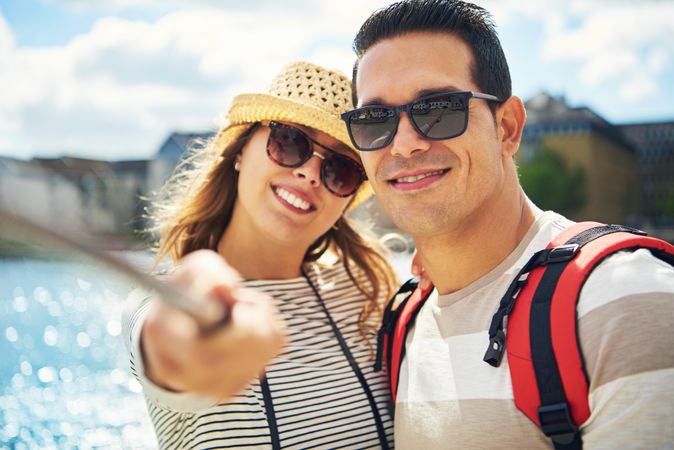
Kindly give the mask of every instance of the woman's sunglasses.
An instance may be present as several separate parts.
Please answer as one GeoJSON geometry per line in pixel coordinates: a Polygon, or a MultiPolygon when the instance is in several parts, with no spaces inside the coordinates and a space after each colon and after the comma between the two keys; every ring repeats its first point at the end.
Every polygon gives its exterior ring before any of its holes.
{"type": "Polygon", "coordinates": [[[296,168],[301,166],[314,156],[321,158],[320,177],[325,187],[333,194],[339,197],[347,197],[355,193],[366,178],[364,170],[358,162],[335,151],[321,144],[307,135],[298,128],[272,121],[267,124],[270,129],[270,133],[267,143],[267,153],[271,160],[281,166],[296,168]],[[313,145],[317,145],[327,151],[326,155],[314,152],[313,145]]]}
{"type": "Polygon", "coordinates": [[[387,146],[391,143],[397,131],[399,122],[400,112],[404,111],[418,133],[426,139],[435,140],[444,140],[459,136],[465,132],[468,124],[468,101],[472,97],[495,102],[501,102],[496,96],[475,92],[447,92],[434,94],[422,97],[410,103],[394,107],[382,105],[369,105],[344,113],[341,117],[345,122],[352,142],[356,148],[362,151],[378,150],[387,146]]]}

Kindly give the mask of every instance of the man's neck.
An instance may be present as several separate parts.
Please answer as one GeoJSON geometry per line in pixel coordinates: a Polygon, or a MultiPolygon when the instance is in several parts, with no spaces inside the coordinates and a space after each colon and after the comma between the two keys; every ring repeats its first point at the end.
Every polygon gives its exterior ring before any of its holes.
{"type": "Polygon", "coordinates": [[[415,242],[422,265],[440,294],[444,294],[454,292],[466,287],[492,270],[511,254],[524,237],[534,221],[534,213],[524,193],[520,191],[518,195],[509,202],[499,202],[495,208],[488,208],[489,213],[478,212],[475,216],[463,221],[461,225],[443,233],[430,236],[415,237],[415,242]]]}

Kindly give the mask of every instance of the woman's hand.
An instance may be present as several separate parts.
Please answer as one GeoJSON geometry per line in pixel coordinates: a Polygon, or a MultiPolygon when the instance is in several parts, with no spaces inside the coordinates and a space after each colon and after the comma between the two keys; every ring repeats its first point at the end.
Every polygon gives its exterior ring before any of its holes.
{"type": "Polygon", "coordinates": [[[206,334],[201,332],[195,319],[182,311],[158,301],[155,302],[144,323],[141,333],[141,343],[146,375],[156,384],[173,391],[197,393],[222,401],[242,391],[253,378],[261,374],[266,366],[281,350],[284,343],[285,327],[272,304],[271,298],[266,294],[240,287],[240,278],[237,272],[227,264],[221,256],[212,251],[200,250],[190,254],[181,260],[172,280],[178,287],[186,290],[195,301],[220,301],[231,307],[231,318],[227,324],[206,334]]]}
{"type": "Polygon", "coordinates": [[[410,270],[412,275],[418,276],[420,280],[418,285],[420,289],[425,290],[429,288],[432,283],[428,275],[425,271],[417,253],[416,248],[414,251],[410,270]]]}

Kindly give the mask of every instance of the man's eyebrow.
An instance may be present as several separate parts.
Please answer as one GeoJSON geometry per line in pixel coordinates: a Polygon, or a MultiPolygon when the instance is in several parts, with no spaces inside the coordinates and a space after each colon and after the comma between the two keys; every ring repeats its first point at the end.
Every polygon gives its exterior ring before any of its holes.
{"type": "Polygon", "coordinates": [[[444,86],[439,88],[429,88],[421,90],[416,93],[416,98],[422,97],[434,94],[444,93],[457,92],[461,92],[465,90],[452,85],[448,86],[444,86]]]}
{"type": "MultiPolygon", "coordinates": [[[[412,101],[422,97],[434,94],[452,92],[460,92],[465,91],[455,86],[451,85],[447,85],[445,86],[421,89],[415,92],[412,101]]],[[[374,105],[395,106],[399,105],[393,105],[387,102],[380,97],[376,97],[369,99],[358,107],[370,106],[374,105]]]]}

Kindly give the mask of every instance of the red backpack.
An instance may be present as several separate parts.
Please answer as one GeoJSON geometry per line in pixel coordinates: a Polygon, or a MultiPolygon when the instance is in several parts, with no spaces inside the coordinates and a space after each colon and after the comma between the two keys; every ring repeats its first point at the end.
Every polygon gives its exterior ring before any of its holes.
{"type": "MultiPolygon", "coordinates": [[[[619,251],[634,251],[641,248],[649,249],[654,256],[674,265],[674,246],[657,238],[649,237],[642,231],[619,225],[606,225],[594,222],[575,223],[555,237],[546,248],[535,253],[520,271],[506,291],[492,320],[489,331],[489,344],[483,360],[496,368],[500,365],[504,352],[507,348],[515,405],[551,439],[556,449],[582,449],[582,442],[579,428],[588,419],[590,412],[588,399],[589,383],[577,337],[576,320],[576,306],[581,289],[590,274],[605,258],[619,251]],[[507,337],[502,326],[507,316],[508,320],[507,337]]],[[[417,281],[413,279],[403,285],[384,311],[384,317],[378,336],[375,370],[382,370],[382,360],[386,361],[392,396],[395,405],[401,362],[405,354],[405,340],[421,308],[433,290],[433,286],[423,291],[417,287],[417,281]],[[404,298],[394,310],[395,300],[400,296],[404,298]]]]}

